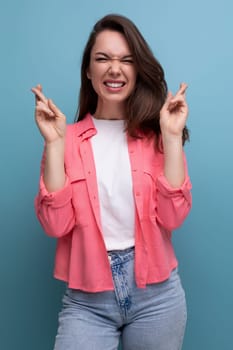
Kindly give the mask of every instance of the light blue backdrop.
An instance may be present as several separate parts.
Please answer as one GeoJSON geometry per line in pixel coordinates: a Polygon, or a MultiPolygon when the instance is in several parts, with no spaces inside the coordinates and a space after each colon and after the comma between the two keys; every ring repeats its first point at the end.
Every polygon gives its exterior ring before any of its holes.
{"type": "Polygon", "coordinates": [[[0,6],[1,62],[0,66],[1,160],[1,218],[0,269],[1,285],[0,348],[6,350],[20,349],[29,350],[51,350],[57,325],[57,315],[64,284],[53,279],[52,275],[55,241],[45,236],[34,215],[33,200],[37,190],[42,141],[33,120],[34,100],[30,88],[38,83],[42,84],[47,95],[53,98],[67,116],[69,122],[73,121],[77,103],[79,84],[79,69],[83,46],[94,22],[106,13],[117,12],[128,16],[137,24],[165,69],[169,87],[174,93],[181,81],[189,83],[188,98],[190,110],[188,126],[191,131],[191,142],[186,146],[186,150],[193,187],[193,209],[183,227],[174,234],[174,242],[180,263],[180,271],[186,292],[189,312],[187,329],[183,350],[232,350],[233,316],[233,257],[232,253],[233,239],[233,201],[233,163],[232,154],[233,148],[232,65],[233,57],[232,37],[233,31],[232,18],[233,6],[231,1],[198,0],[194,1],[180,0],[149,1],[123,0],[116,1],[106,0],[96,1],[62,0],[25,0],[17,1],[9,0],[0,6]]]}

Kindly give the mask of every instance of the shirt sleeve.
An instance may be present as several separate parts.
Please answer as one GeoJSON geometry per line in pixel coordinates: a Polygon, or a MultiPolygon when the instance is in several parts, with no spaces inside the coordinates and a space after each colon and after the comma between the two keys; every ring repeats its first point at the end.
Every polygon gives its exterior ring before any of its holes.
{"type": "Polygon", "coordinates": [[[157,219],[160,225],[169,230],[173,230],[179,227],[183,222],[187,216],[190,211],[192,204],[191,188],[192,188],[191,182],[189,176],[186,174],[185,180],[181,186],[177,188],[173,188],[168,182],[165,176],[162,173],[157,179],[157,219]]]}
{"type": "Polygon", "coordinates": [[[72,189],[68,177],[66,177],[65,184],[63,188],[57,191],[53,192],[48,192],[46,188],[43,180],[43,176],[41,174],[39,186],[39,191],[35,199],[35,209],[37,217],[41,224],[45,232],[50,236],[58,238],[67,234],[71,231],[74,226],[75,222],[75,216],[74,209],[72,203],[72,189]]]}

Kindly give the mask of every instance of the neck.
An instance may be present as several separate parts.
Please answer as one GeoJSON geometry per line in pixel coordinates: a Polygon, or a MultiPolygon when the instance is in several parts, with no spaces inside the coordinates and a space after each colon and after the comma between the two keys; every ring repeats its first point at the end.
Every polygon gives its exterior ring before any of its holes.
{"type": "Polygon", "coordinates": [[[126,117],[125,109],[125,105],[122,104],[122,105],[111,103],[111,102],[107,104],[100,103],[98,100],[98,104],[95,113],[92,115],[97,119],[101,119],[118,120],[125,119],[126,117]]]}

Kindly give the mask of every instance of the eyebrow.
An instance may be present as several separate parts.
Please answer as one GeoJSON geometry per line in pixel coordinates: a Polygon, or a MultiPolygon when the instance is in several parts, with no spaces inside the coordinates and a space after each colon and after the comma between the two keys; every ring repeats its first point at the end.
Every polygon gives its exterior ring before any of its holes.
{"type": "MultiPolygon", "coordinates": [[[[101,55],[107,57],[105,58],[109,58],[112,57],[107,54],[103,52],[96,52],[95,55],[101,55]]],[[[134,56],[132,54],[128,54],[126,55],[125,55],[119,58],[122,58],[120,59],[125,58],[123,59],[127,58],[131,58],[134,56]]]]}

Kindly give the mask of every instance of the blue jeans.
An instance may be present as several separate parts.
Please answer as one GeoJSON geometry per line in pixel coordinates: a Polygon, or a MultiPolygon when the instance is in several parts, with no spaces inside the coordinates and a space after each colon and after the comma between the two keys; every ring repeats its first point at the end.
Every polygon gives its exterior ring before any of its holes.
{"type": "Polygon", "coordinates": [[[67,289],[63,299],[63,308],[59,315],[59,325],[54,350],[117,350],[119,343],[119,339],[121,339],[122,350],[181,350],[187,317],[185,296],[177,270],[178,269],[174,269],[169,279],[161,283],[151,284],[143,289],[136,287],[134,277],[134,249],[131,248],[124,251],[117,251],[109,252],[109,259],[111,266],[115,290],[111,291],[92,293],[83,292],[78,290],[67,289]]]}

